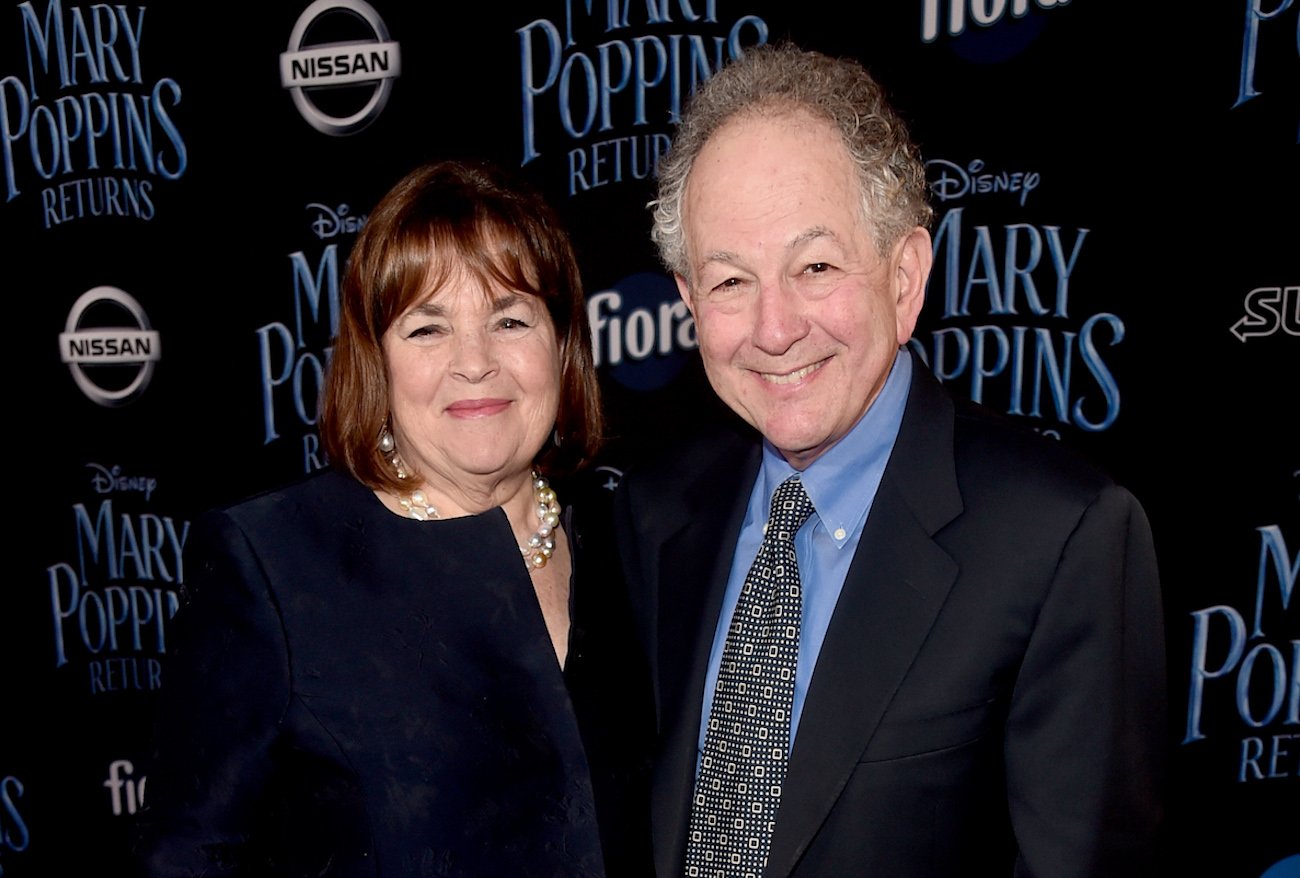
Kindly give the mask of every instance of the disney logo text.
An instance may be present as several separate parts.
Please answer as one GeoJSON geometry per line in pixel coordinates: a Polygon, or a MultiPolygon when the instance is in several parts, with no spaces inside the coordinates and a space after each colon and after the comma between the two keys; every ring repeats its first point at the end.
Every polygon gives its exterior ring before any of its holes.
{"type": "Polygon", "coordinates": [[[931,190],[937,199],[942,202],[956,199],[972,194],[986,194],[1004,192],[1018,192],[1021,206],[1025,204],[1028,194],[1039,186],[1041,176],[1036,172],[983,172],[986,164],[980,159],[972,160],[965,168],[942,159],[926,161],[927,174],[931,179],[931,190]]]}
{"type": "Polygon", "coordinates": [[[142,492],[147,502],[157,486],[157,479],[149,476],[122,476],[122,466],[116,465],[110,469],[95,463],[89,463],[85,465],[92,470],[91,484],[96,493],[102,494],[131,491],[142,492]]]}
{"type": "Polygon", "coordinates": [[[362,228],[368,215],[350,216],[350,206],[345,203],[333,208],[317,203],[309,203],[306,208],[317,212],[311,223],[311,229],[318,239],[327,239],[343,234],[355,234],[362,228]]]}

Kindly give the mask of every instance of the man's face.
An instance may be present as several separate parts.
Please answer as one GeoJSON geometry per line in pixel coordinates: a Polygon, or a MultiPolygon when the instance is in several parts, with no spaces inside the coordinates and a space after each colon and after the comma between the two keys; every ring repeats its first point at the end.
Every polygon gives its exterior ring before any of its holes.
{"type": "Polygon", "coordinates": [[[918,227],[880,257],[863,213],[855,169],[837,131],[829,123],[802,112],[773,116],[745,115],[728,122],[712,136],[693,165],[685,196],[684,219],[690,278],[677,277],[679,291],[694,317],[704,366],[713,388],[726,403],[765,436],[799,470],[804,468],[850,431],[882,389],[899,346],[909,340],[920,309],[931,260],[930,235],[918,227]]]}

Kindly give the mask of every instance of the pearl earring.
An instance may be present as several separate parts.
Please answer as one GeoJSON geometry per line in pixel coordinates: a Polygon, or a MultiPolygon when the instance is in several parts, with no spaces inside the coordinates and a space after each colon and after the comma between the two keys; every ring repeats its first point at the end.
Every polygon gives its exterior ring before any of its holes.
{"type": "Polygon", "coordinates": [[[387,421],[381,431],[378,442],[378,448],[394,468],[399,479],[406,479],[408,474],[400,457],[396,452],[396,443],[387,421]]]}

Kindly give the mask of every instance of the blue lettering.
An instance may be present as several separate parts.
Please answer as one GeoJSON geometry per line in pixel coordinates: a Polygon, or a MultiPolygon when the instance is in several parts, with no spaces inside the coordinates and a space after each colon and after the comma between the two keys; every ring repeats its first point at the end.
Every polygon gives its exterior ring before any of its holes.
{"type": "MultiPolygon", "coordinates": [[[[1262,94],[1254,87],[1254,76],[1260,23],[1275,19],[1290,8],[1294,0],[1281,0],[1273,10],[1266,12],[1263,8],[1263,0],[1249,0],[1246,4],[1246,15],[1243,38],[1243,46],[1238,96],[1233,109],[1262,94]]],[[[1300,52],[1300,21],[1297,22],[1297,48],[1300,52]]]]}
{"type": "Polygon", "coordinates": [[[16,777],[6,776],[0,779],[0,819],[0,842],[11,851],[20,852],[27,848],[30,838],[28,828],[18,807],[18,801],[24,793],[24,786],[16,777]]]}

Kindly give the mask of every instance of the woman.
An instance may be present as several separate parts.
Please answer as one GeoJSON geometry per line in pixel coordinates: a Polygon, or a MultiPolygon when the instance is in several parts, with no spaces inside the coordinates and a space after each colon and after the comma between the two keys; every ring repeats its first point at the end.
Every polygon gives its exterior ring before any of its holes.
{"type": "Polygon", "coordinates": [[[578,548],[608,551],[609,541],[580,534],[577,514],[562,507],[548,480],[594,454],[601,422],[582,292],[572,247],[542,199],[486,166],[446,162],[419,168],[397,184],[372,211],[348,261],[333,359],[322,402],[321,433],[333,469],[206,517],[191,538],[187,606],[178,614],[149,781],[142,855],[150,875],[592,876],[638,874],[649,860],[641,816],[646,702],[615,565],[578,548]]]}

